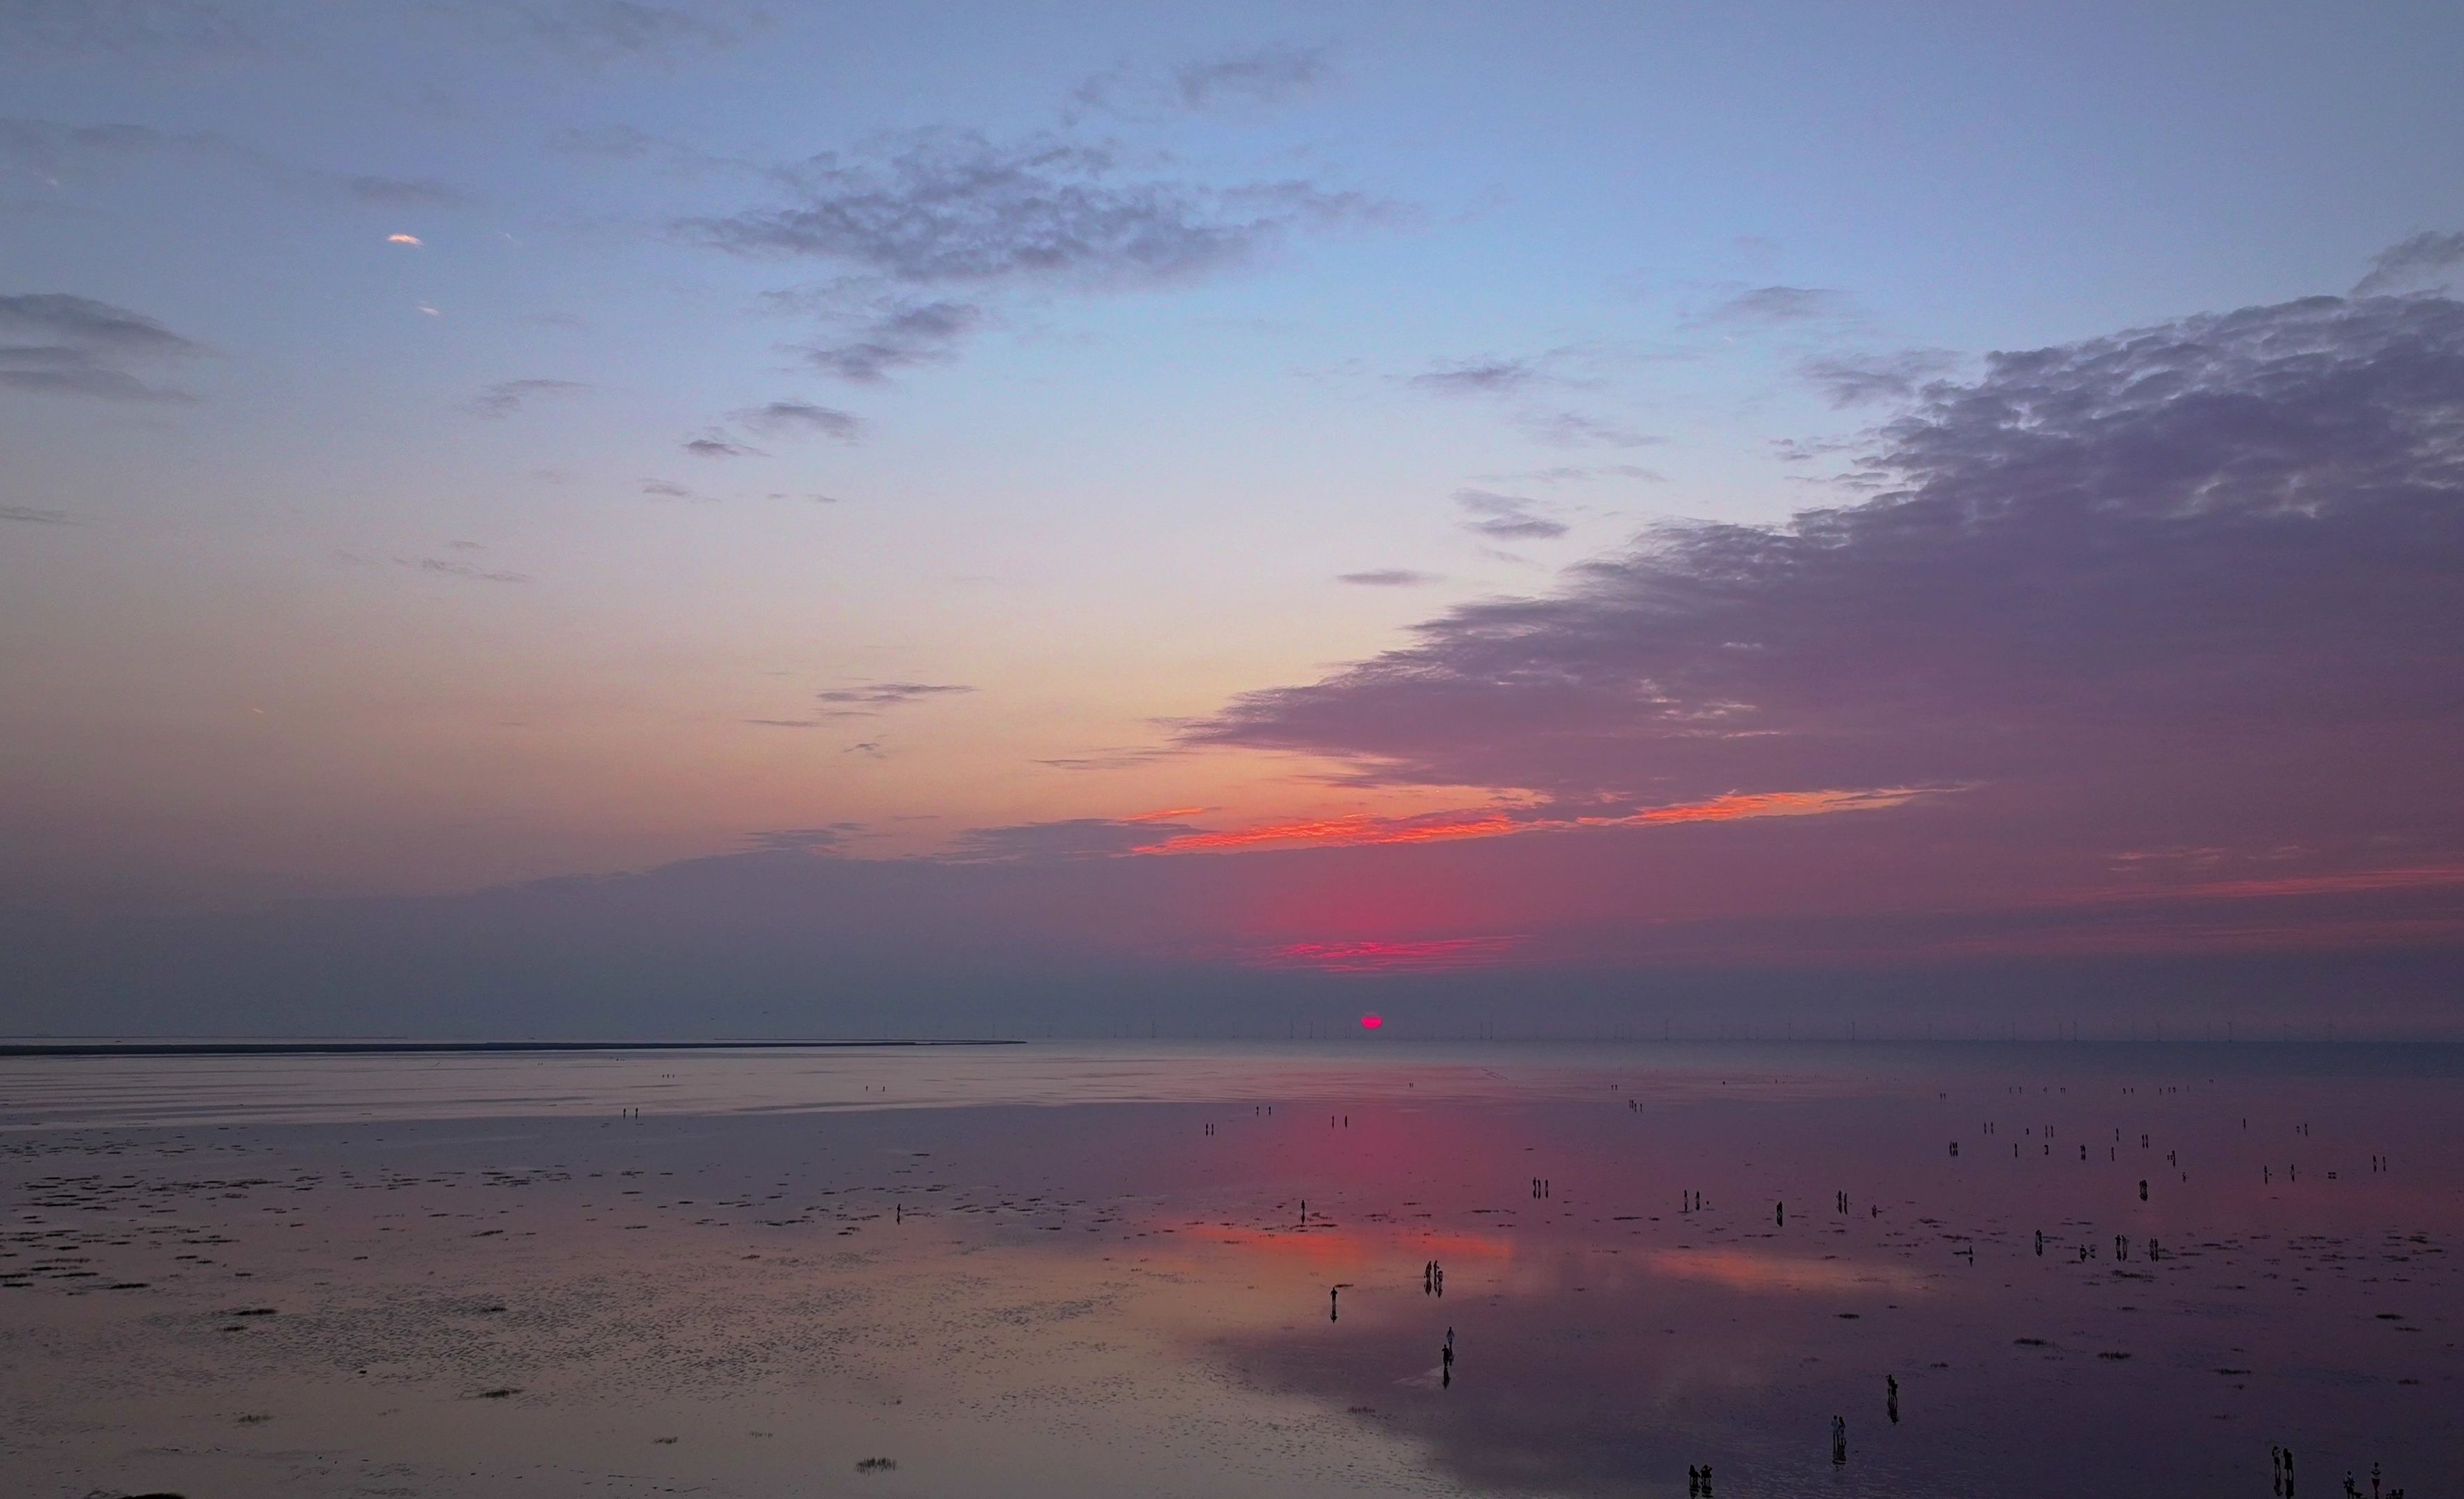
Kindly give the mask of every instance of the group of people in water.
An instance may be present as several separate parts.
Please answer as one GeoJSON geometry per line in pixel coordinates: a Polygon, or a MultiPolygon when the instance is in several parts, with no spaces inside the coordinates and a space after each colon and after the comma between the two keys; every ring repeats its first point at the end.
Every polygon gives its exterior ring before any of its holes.
{"type": "MultiPolygon", "coordinates": [[[[2274,1481],[2273,1491],[2279,1499],[2298,1499],[2297,1492],[2295,1458],[2292,1449],[2272,1444],[2270,1450],[2274,1481]]],[[[2382,1467],[2374,1461],[2369,1470],[2369,1499],[2404,1499],[2405,1490],[2399,1488],[2382,1492],[2382,1467]]],[[[2342,1482],[2346,1499],[2361,1499],[2362,1492],[2353,1475],[2348,1471],[2342,1482]]]]}

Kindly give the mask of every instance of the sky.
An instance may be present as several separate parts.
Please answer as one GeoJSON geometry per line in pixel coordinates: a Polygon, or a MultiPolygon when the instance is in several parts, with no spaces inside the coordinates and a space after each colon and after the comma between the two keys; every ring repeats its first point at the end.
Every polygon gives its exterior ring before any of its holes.
{"type": "Polygon", "coordinates": [[[2464,11],[2426,5],[808,5],[733,0],[416,0],[351,7],[209,0],[0,0],[0,1030],[70,1034],[1308,1034],[1376,1007],[1411,1034],[2464,1035],[2464,11]]]}

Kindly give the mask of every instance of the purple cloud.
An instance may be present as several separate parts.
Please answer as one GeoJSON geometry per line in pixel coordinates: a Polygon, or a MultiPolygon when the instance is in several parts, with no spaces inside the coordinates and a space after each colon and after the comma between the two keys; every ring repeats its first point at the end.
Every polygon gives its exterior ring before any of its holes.
{"type": "Polygon", "coordinates": [[[2013,814],[2032,799],[2052,838],[2127,849],[2160,836],[2184,846],[2396,839],[2412,851],[2464,848],[2464,796],[2450,769],[2464,747],[2464,304],[2433,298],[2312,299],[2167,323],[2072,344],[1991,357],[1973,384],[1928,386],[1916,408],[1879,430],[1861,471],[1875,497],[1801,514],[1783,526],[1671,525],[1581,569],[1551,596],[1464,605],[1419,626],[1416,642],[1312,684],[1252,693],[1186,733],[1186,742],[1306,752],[1353,761],[1360,778],[1640,803],[1802,786],[1971,786],[1945,804],[2013,814]]]}

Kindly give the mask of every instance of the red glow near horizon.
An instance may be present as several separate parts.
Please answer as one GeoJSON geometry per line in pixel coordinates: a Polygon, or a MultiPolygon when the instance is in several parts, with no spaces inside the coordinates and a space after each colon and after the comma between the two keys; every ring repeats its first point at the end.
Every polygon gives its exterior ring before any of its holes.
{"type": "Polygon", "coordinates": [[[1382,1025],[1382,1018],[1375,1014],[1369,1014],[1361,1017],[1360,1023],[1363,1027],[1373,1031],[1378,1029],[1382,1025]]]}
{"type": "MultiPolygon", "coordinates": [[[[1517,935],[1415,941],[1365,940],[1294,943],[1273,948],[1252,959],[1263,966],[1309,968],[1331,973],[1361,973],[1419,972],[1480,965],[1503,960],[1523,938],[1517,935]]],[[[1363,1019],[1373,1028],[1375,1016],[1363,1019]]]]}

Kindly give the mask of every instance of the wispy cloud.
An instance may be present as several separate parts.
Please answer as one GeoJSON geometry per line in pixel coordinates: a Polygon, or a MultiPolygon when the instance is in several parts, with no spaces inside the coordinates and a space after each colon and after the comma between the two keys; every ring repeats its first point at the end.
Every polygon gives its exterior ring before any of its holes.
{"type": "Polygon", "coordinates": [[[465,408],[474,415],[491,418],[501,418],[521,411],[535,401],[566,397],[589,390],[591,386],[584,383],[561,379],[525,378],[492,383],[468,403],[465,408]]]}
{"type": "MultiPolygon", "coordinates": [[[[409,209],[461,208],[473,201],[469,193],[440,181],[321,170],[281,161],[210,131],[166,131],[144,125],[114,122],[82,124],[21,118],[0,118],[0,158],[17,161],[50,175],[160,160],[192,169],[222,167],[292,192],[375,207],[409,209]]],[[[0,0],[1,15],[10,0],[0,0]]]]}
{"type": "Polygon", "coordinates": [[[811,365],[830,375],[855,384],[878,384],[906,369],[947,363],[955,358],[962,345],[989,323],[989,314],[974,303],[938,298],[927,300],[889,298],[826,317],[823,331],[811,342],[796,346],[811,365]]]}
{"type": "Polygon", "coordinates": [[[735,49],[759,35],[771,23],[763,9],[731,0],[708,0],[689,6],[654,3],[650,0],[425,0],[429,13],[462,26],[477,36],[528,46],[547,55],[593,65],[638,60],[672,64],[697,54],[735,49]]]}
{"type": "Polygon", "coordinates": [[[1569,528],[1565,524],[1535,513],[1535,501],[1529,497],[1465,487],[1453,496],[1457,504],[1476,518],[1463,522],[1465,529],[1494,540],[1549,540],[1564,536],[1569,528]]]}
{"type": "Polygon", "coordinates": [[[1179,99],[1188,109],[1204,110],[1228,101],[1267,104],[1279,103],[1324,82],[1331,76],[1331,49],[1323,46],[1308,47],[1279,43],[1183,65],[1174,75],[1179,99]]]}
{"type": "Polygon", "coordinates": [[[147,383],[136,372],[167,361],[202,355],[202,346],[172,333],[151,318],[112,304],[68,294],[0,295],[0,388],[130,402],[184,402],[194,398],[182,391],[147,383]]]}
{"type": "Polygon", "coordinates": [[[681,445],[686,452],[702,458],[725,458],[766,455],[759,450],[735,440],[722,432],[713,430],[686,440],[681,445]]]}
{"type": "Polygon", "coordinates": [[[792,187],[787,202],[679,224],[685,236],[746,255],[817,259],[916,286],[1026,283],[1104,290],[1184,283],[1242,263],[1292,231],[1358,224],[1380,216],[1382,206],[1364,195],[1290,180],[1216,187],[1139,168],[1114,148],[1045,136],[1001,143],[978,132],[941,130],[891,136],[864,151],[822,153],[777,172],[792,187]]]}
{"type": "Polygon", "coordinates": [[[1152,121],[1164,116],[1210,111],[1231,105],[1262,106],[1285,103],[1326,83],[1334,77],[1331,47],[1271,43],[1252,49],[1214,55],[1161,72],[1120,64],[1088,79],[1071,93],[1075,105],[1133,120],[1152,121]]]}
{"type": "Polygon", "coordinates": [[[0,505],[0,521],[55,525],[72,525],[76,523],[67,512],[59,510],[12,505],[0,505]]]}
{"type": "Polygon", "coordinates": [[[1417,586],[1440,581],[1436,575],[1405,568],[1385,568],[1339,574],[1336,581],[1353,585],[1389,588],[1417,586]]]}
{"type": "Polygon", "coordinates": [[[2371,269],[2354,287],[2353,296],[2368,296],[2410,289],[2443,286],[2452,273],[2464,264],[2464,231],[2447,232],[2423,231],[2412,235],[2380,253],[2372,261],[2371,269]]]}
{"type": "Polygon", "coordinates": [[[1947,350],[1920,349],[1886,354],[1832,356],[1810,359],[1801,366],[1804,377],[1820,390],[1835,409],[1890,400],[1912,399],[1925,383],[1947,374],[1959,364],[1958,356],[1947,350]]]}
{"type": "Polygon", "coordinates": [[[1485,395],[1516,393],[1546,378],[1535,360],[1487,358],[1442,363],[1410,378],[1409,383],[1416,387],[1452,395],[1485,395]]]}
{"type": "Polygon", "coordinates": [[[428,574],[473,581],[504,584],[525,584],[534,581],[529,574],[485,568],[467,560],[431,557],[414,559],[396,559],[397,565],[428,574]]]}
{"type": "Polygon", "coordinates": [[[851,834],[861,830],[861,824],[841,823],[822,827],[759,830],[745,835],[748,843],[759,851],[815,854],[835,853],[844,848],[851,834]]]}
{"type": "Polygon", "coordinates": [[[33,55],[107,55],[125,57],[172,56],[245,49],[255,45],[256,37],[229,6],[206,0],[7,0],[0,4],[0,51],[33,55]]]}
{"type": "Polygon", "coordinates": [[[1723,299],[1702,315],[1701,320],[1707,323],[1793,323],[1839,317],[1850,311],[1852,305],[1846,294],[1836,289],[1772,285],[1741,291],[1723,299]]]}
{"type": "Polygon", "coordinates": [[[904,681],[892,681],[853,688],[826,690],[817,693],[814,696],[840,716],[866,716],[886,710],[976,692],[972,686],[904,681]]]}
{"type": "Polygon", "coordinates": [[[777,400],[760,407],[734,412],[734,420],[748,430],[773,436],[821,435],[846,443],[860,440],[866,428],[862,419],[843,410],[796,400],[777,400]]]}
{"type": "Polygon", "coordinates": [[[1627,449],[1657,445],[1661,439],[1613,421],[1572,410],[1524,412],[1516,418],[1518,425],[1538,441],[1559,448],[1606,447],[1627,449]]]}

